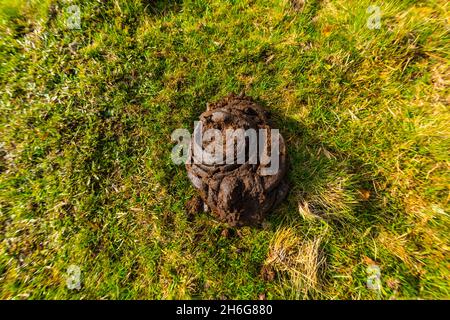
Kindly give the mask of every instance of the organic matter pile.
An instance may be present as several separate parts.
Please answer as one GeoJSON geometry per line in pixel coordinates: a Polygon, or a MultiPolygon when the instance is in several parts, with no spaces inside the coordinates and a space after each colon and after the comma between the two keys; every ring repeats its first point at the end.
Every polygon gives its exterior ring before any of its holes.
{"type": "MultiPolygon", "coordinates": [[[[279,134],[279,168],[274,174],[267,174],[263,169],[269,167],[271,163],[266,161],[261,161],[261,153],[255,161],[249,161],[252,155],[248,152],[251,148],[248,137],[242,140],[235,142],[234,138],[230,139],[225,135],[226,129],[255,129],[257,133],[261,128],[267,131],[267,139],[258,139],[258,150],[271,150],[271,128],[268,122],[268,113],[259,105],[250,98],[242,95],[230,95],[216,103],[208,105],[207,110],[199,117],[202,124],[201,132],[205,133],[209,129],[215,129],[220,130],[225,148],[230,144],[238,144],[233,150],[245,150],[245,160],[240,165],[238,161],[231,163],[209,163],[194,161],[195,151],[189,153],[190,160],[186,166],[189,178],[198,191],[203,201],[217,218],[231,226],[254,225],[261,223],[267,213],[282,201],[288,191],[288,187],[285,177],[287,165],[286,160],[286,150],[283,138],[279,134]]],[[[202,139],[202,149],[207,148],[211,141],[202,139]]],[[[191,144],[191,152],[194,148],[195,140],[193,136],[191,144]]],[[[233,154],[236,160],[237,152],[233,154]]]]}

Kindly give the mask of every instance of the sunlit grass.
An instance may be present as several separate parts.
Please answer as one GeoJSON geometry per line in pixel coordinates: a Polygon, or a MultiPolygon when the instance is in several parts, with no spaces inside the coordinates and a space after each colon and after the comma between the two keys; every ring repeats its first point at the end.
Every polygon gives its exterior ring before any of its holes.
{"type": "Polygon", "coordinates": [[[234,299],[362,299],[449,298],[449,132],[449,51],[448,6],[446,1],[394,1],[379,3],[382,14],[380,30],[367,28],[369,1],[273,1],[265,0],[205,1],[71,1],[80,7],[81,30],[68,30],[66,1],[16,1],[0,1],[0,297],[10,299],[66,298],[71,299],[172,299],[177,298],[234,299]],[[290,160],[289,181],[292,188],[288,197],[261,228],[228,229],[203,212],[191,218],[183,206],[195,193],[187,178],[184,167],[172,164],[170,134],[177,128],[193,129],[193,123],[206,107],[206,103],[243,90],[266,107],[286,140],[290,160]],[[379,265],[381,273],[381,292],[367,289],[367,266],[379,265]],[[67,269],[72,264],[81,269],[81,290],[71,290],[66,287],[67,269]]]}

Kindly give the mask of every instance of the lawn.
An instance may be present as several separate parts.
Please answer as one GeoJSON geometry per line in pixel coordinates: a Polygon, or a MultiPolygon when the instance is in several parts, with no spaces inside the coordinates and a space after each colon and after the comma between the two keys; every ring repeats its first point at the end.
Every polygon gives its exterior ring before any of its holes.
{"type": "Polygon", "coordinates": [[[449,209],[450,65],[449,3],[444,0],[409,1],[347,0],[200,0],[156,1],[147,0],[37,1],[0,0],[0,298],[7,299],[422,299],[450,298],[449,209]],[[289,159],[289,195],[261,227],[229,228],[206,213],[188,214],[185,204],[197,194],[187,178],[185,167],[171,162],[171,133],[180,127],[192,131],[194,122],[206,108],[206,104],[242,91],[270,110],[274,124],[285,138],[289,159]],[[80,281],[74,286],[72,281],[79,271],[80,281]]]}

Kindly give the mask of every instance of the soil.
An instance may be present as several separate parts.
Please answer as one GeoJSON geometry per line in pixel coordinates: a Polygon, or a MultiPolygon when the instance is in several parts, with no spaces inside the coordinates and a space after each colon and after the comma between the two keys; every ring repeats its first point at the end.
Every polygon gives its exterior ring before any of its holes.
{"type": "Polygon", "coordinates": [[[194,197],[185,204],[186,209],[188,216],[188,220],[192,220],[193,216],[197,213],[203,210],[203,202],[201,198],[197,196],[195,197],[194,197]]]}
{"type": "MultiPolygon", "coordinates": [[[[279,162],[279,171],[273,175],[263,175],[260,168],[264,167],[258,159],[256,164],[249,163],[249,140],[245,138],[245,163],[239,164],[216,164],[194,163],[186,164],[188,176],[194,186],[198,190],[200,197],[215,217],[231,226],[256,225],[261,224],[266,215],[283,200],[289,190],[286,180],[287,159],[284,141],[280,133],[279,162]]],[[[203,133],[212,127],[221,131],[223,140],[225,141],[225,130],[229,128],[256,129],[270,129],[268,113],[258,104],[247,96],[231,94],[215,104],[209,104],[206,111],[200,115],[203,133]]],[[[270,130],[269,132],[267,145],[270,151],[270,130]]],[[[208,147],[208,141],[202,141],[203,148],[208,147]]],[[[227,143],[236,143],[231,141],[223,143],[225,149],[227,143]]],[[[191,152],[190,158],[192,161],[194,156],[191,152]]],[[[193,151],[194,136],[191,145],[193,151]]],[[[237,157],[236,147],[234,156],[237,157]]]]}

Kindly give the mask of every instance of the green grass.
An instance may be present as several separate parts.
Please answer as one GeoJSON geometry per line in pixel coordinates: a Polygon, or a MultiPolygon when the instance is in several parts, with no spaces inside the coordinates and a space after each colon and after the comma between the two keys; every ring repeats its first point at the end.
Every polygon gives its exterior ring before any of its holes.
{"type": "Polygon", "coordinates": [[[449,121],[449,4],[445,0],[412,1],[308,0],[301,11],[294,10],[288,0],[180,1],[73,1],[81,10],[81,30],[71,30],[66,27],[68,3],[61,1],[0,1],[0,297],[6,299],[256,299],[260,298],[381,299],[449,298],[449,121]],[[205,109],[206,103],[243,90],[270,110],[287,143],[290,160],[290,194],[280,207],[272,213],[262,228],[243,228],[224,234],[225,227],[203,212],[189,218],[183,205],[196,193],[187,178],[184,167],[172,164],[170,134],[177,128],[193,129],[193,123],[205,109]],[[71,264],[81,267],[81,290],[71,290],[66,287],[67,269],[71,264]],[[366,26],[368,5],[379,5],[382,11],[381,28],[372,30],[366,26]],[[367,267],[374,264],[381,269],[381,291],[367,289],[367,267]]]}

